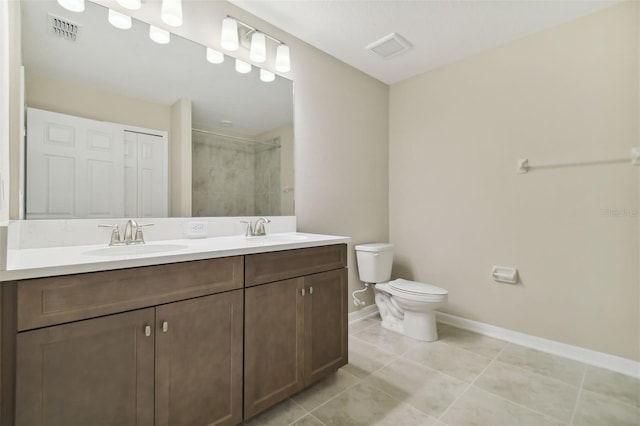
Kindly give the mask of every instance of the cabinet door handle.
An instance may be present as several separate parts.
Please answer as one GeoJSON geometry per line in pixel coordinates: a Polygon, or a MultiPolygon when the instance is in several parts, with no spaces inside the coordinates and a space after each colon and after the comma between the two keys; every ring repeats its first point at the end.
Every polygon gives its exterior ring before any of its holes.
{"type": "Polygon", "coordinates": [[[301,295],[304,296],[305,296],[305,290],[303,287],[301,290],[301,295]]]}
{"type": "Polygon", "coordinates": [[[168,322],[166,321],[165,320],[162,324],[162,332],[166,333],[168,331],[169,325],[168,327],[168,322]]]}
{"type": "Polygon", "coordinates": [[[147,325],[144,328],[144,333],[146,337],[152,336],[151,335],[151,326],[147,325]]]}
{"type": "Polygon", "coordinates": [[[313,293],[313,287],[309,287],[309,294],[312,295],[313,293]]]}

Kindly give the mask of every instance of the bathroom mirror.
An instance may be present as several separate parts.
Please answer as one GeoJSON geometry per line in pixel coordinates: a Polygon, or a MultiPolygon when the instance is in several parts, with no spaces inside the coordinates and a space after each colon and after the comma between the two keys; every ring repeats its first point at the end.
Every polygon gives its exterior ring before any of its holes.
{"type": "MultiPolygon", "coordinates": [[[[293,215],[293,82],[277,75],[273,82],[261,82],[256,66],[247,75],[235,72],[235,59],[227,56],[222,64],[213,64],[206,60],[206,47],[171,33],[169,44],[159,44],[149,39],[149,25],[134,18],[130,29],[118,29],[108,23],[108,8],[86,1],[85,12],[75,13],[62,9],[55,0],[21,0],[22,55],[25,72],[25,102],[28,107],[99,121],[122,124],[143,133],[147,130],[167,133],[168,137],[167,173],[171,190],[171,169],[181,166],[174,154],[176,143],[192,155],[192,216],[293,215]],[[70,38],[57,35],[56,25],[78,29],[70,38]]],[[[20,190],[28,193],[29,186],[20,190]]]]}

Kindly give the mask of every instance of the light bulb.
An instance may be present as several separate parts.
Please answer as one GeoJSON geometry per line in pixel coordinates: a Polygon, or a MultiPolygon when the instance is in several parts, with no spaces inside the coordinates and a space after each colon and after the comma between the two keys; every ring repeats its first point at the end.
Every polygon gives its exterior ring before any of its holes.
{"type": "Polygon", "coordinates": [[[245,74],[250,72],[252,68],[251,64],[248,63],[238,59],[236,59],[235,66],[236,71],[239,73],[245,74]]]}
{"type": "Polygon", "coordinates": [[[149,34],[150,38],[155,42],[161,44],[168,44],[170,41],[170,33],[167,31],[151,25],[150,27],[149,34]]]}
{"type": "Polygon", "coordinates": [[[182,0],[163,0],[161,10],[161,18],[166,24],[174,27],[178,27],[182,25],[183,21],[182,8],[182,0]]]}
{"type": "Polygon", "coordinates": [[[221,41],[220,43],[223,49],[234,51],[238,49],[239,45],[238,34],[237,21],[232,18],[228,17],[224,19],[222,24],[221,41]]]}
{"type": "Polygon", "coordinates": [[[264,69],[260,69],[260,80],[264,82],[271,82],[275,80],[275,74],[269,71],[264,69]]]}
{"type": "Polygon", "coordinates": [[[84,0],[57,0],[58,4],[64,8],[70,11],[75,12],[83,12],[85,8],[85,5],[84,0]]]}
{"type": "Polygon", "coordinates": [[[119,12],[109,9],[108,12],[108,21],[115,27],[121,29],[128,29],[132,27],[132,22],[131,17],[123,14],[119,12]]]}
{"type": "Polygon", "coordinates": [[[290,59],[290,51],[288,46],[284,44],[280,44],[277,49],[275,65],[277,71],[282,72],[288,72],[291,70],[290,59]]]}
{"type": "Polygon", "coordinates": [[[140,9],[141,5],[141,0],[117,0],[118,5],[119,4],[123,7],[127,9],[133,10],[137,10],[140,9]]]}
{"type": "Polygon", "coordinates": [[[256,63],[260,63],[265,62],[266,58],[266,38],[264,34],[256,31],[252,36],[250,50],[250,59],[256,63]]]}
{"type": "Polygon", "coordinates": [[[206,53],[206,57],[208,61],[215,64],[219,64],[224,62],[224,55],[223,53],[211,48],[207,48],[206,53]]]}

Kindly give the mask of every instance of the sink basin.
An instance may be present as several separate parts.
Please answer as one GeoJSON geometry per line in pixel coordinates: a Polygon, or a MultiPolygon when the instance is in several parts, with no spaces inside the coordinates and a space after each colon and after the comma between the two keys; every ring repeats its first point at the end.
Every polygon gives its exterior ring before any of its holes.
{"type": "Polygon", "coordinates": [[[278,242],[292,241],[290,242],[307,240],[309,238],[305,235],[289,234],[270,234],[272,235],[258,236],[248,237],[249,240],[256,241],[271,242],[269,241],[278,242]]]}
{"type": "Polygon", "coordinates": [[[121,256],[132,255],[151,254],[181,250],[187,248],[187,245],[172,244],[142,244],[140,245],[134,245],[112,246],[95,249],[84,252],[85,255],[98,256],[121,256]]]}

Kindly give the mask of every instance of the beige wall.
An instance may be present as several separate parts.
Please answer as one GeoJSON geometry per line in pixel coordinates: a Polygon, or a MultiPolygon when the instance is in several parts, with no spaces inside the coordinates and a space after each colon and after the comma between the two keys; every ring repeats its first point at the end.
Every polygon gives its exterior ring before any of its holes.
{"type": "Polygon", "coordinates": [[[26,73],[26,100],[27,106],[101,121],[106,121],[157,130],[169,131],[171,123],[169,106],[118,95],[113,93],[40,75],[26,73]]]}
{"type": "Polygon", "coordinates": [[[532,170],[529,174],[516,173],[516,160],[528,157],[532,165],[630,157],[630,148],[639,144],[639,2],[629,2],[391,86],[390,96],[390,236],[398,251],[393,274],[435,284],[449,290],[449,305],[443,310],[466,318],[640,361],[639,224],[640,169],[626,162],[532,170]],[[492,265],[518,266],[522,283],[515,285],[495,283],[490,276],[492,265]]]}
{"type": "MultiPolygon", "coordinates": [[[[349,292],[364,287],[358,278],[353,245],[360,243],[388,241],[389,198],[388,183],[388,86],[370,78],[315,49],[302,49],[302,45],[296,50],[292,49],[294,65],[298,67],[295,82],[295,133],[296,137],[295,154],[295,206],[299,230],[303,231],[351,236],[354,242],[349,248],[349,292]]],[[[360,297],[369,304],[373,303],[373,295],[370,291],[360,297]]],[[[349,294],[349,309],[354,308],[349,294]]]]}

